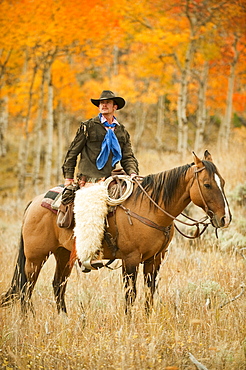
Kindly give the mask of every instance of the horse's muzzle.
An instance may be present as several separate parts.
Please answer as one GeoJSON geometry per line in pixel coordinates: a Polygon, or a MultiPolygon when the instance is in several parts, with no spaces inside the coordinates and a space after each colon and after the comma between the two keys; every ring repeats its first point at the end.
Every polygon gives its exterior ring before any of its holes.
{"type": "Polygon", "coordinates": [[[216,228],[224,228],[228,227],[232,219],[231,214],[229,215],[225,215],[222,217],[221,218],[214,214],[212,216],[210,215],[209,214],[212,225],[216,228]]]}

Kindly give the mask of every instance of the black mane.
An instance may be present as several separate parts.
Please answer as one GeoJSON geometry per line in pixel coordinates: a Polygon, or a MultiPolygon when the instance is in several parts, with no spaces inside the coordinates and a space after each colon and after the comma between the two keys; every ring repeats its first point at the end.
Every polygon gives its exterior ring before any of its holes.
{"type": "MultiPolygon", "coordinates": [[[[185,177],[187,170],[195,163],[191,163],[162,172],[155,174],[151,174],[144,177],[141,184],[144,189],[148,192],[151,197],[156,203],[163,202],[165,206],[169,206],[170,200],[174,197],[175,193],[179,186],[180,181],[185,177]]],[[[212,162],[203,160],[202,162],[210,175],[218,171],[212,162]]],[[[135,193],[135,199],[137,200],[140,196],[144,197],[144,194],[138,186],[135,193]]]]}

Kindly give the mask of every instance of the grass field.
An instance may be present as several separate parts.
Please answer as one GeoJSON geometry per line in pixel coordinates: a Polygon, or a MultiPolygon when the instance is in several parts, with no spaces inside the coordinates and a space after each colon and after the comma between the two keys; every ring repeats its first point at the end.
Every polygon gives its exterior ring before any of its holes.
{"type": "MultiPolygon", "coordinates": [[[[63,370],[86,369],[90,370],[101,369],[127,370],[132,369],[193,370],[198,368],[193,357],[209,370],[246,370],[246,303],[245,280],[246,264],[245,241],[246,229],[245,200],[237,190],[245,181],[245,169],[245,158],[235,149],[233,156],[228,153],[223,157],[214,155],[214,160],[226,181],[226,188],[234,221],[227,230],[221,231],[217,240],[212,226],[199,240],[191,241],[176,234],[161,268],[153,312],[147,318],[144,311],[144,291],[141,267],[138,280],[138,295],[130,320],[124,315],[124,298],[121,277],[121,268],[113,271],[103,269],[85,274],[75,268],[68,282],[66,298],[68,310],[68,318],[57,314],[52,289],[52,280],[54,272],[54,261],[52,255],[42,270],[33,294],[34,315],[30,313],[26,318],[21,315],[19,304],[0,309],[0,368],[5,370],[14,369],[50,369],[63,370]]],[[[18,247],[24,201],[17,203],[12,199],[6,199],[2,201],[0,221],[0,293],[6,291],[12,278],[18,247]]],[[[158,167],[170,168],[183,163],[177,158],[167,156],[157,161],[153,154],[152,158],[142,156],[145,173],[160,171],[158,167]],[[156,165],[151,167],[151,158],[156,165]]]]}

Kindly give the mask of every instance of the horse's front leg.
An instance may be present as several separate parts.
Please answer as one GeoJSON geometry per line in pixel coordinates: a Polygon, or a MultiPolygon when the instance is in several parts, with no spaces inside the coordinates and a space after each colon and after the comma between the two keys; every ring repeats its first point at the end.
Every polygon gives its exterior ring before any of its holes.
{"type": "Polygon", "coordinates": [[[58,313],[62,312],[67,313],[67,311],[65,301],[65,294],[67,282],[67,280],[71,273],[72,267],[72,265],[70,265],[70,251],[69,251],[62,247],[61,247],[57,249],[57,250],[54,254],[54,255],[56,259],[56,269],[53,281],[53,289],[55,297],[58,313]]]}
{"type": "Polygon", "coordinates": [[[136,284],[138,269],[138,267],[134,265],[127,265],[123,259],[122,267],[123,279],[125,291],[125,297],[126,303],[125,312],[126,314],[130,313],[131,309],[131,307],[133,304],[136,298],[136,284]]]}
{"type": "Polygon", "coordinates": [[[158,272],[160,268],[161,260],[162,259],[158,257],[157,259],[150,261],[148,261],[144,262],[144,280],[146,289],[145,294],[145,309],[148,316],[153,306],[153,301],[154,295],[156,288],[156,280],[158,272]]]}

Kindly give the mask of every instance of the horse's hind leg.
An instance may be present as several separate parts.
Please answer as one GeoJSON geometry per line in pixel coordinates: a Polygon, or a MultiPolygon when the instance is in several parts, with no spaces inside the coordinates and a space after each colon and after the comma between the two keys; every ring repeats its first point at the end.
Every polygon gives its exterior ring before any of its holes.
{"type": "Polygon", "coordinates": [[[54,255],[56,259],[57,266],[56,264],[56,269],[53,281],[53,288],[56,301],[57,307],[59,314],[62,310],[62,312],[67,313],[65,301],[64,297],[65,297],[66,286],[67,284],[67,280],[70,275],[72,268],[72,267],[69,262],[70,258],[70,251],[69,251],[64,248],[61,247],[57,249],[57,250],[54,254],[54,255]]]}
{"type": "Polygon", "coordinates": [[[125,314],[130,313],[131,306],[132,306],[136,298],[136,284],[138,269],[136,266],[128,266],[123,262],[122,269],[124,286],[125,290],[125,297],[126,303],[125,314]]]}
{"type": "Polygon", "coordinates": [[[25,314],[29,308],[33,311],[33,308],[30,300],[32,295],[33,290],[39,275],[41,269],[46,260],[46,258],[40,259],[39,261],[35,261],[35,262],[26,258],[25,267],[26,284],[23,287],[21,297],[21,304],[22,310],[25,314]]]}
{"type": "Polygon", "coordinates": [[[46,256],[43,256],[38,259],[30,259],[28,256],[27,258],[24,249],[24,243],[23,234],[21,233],[20,245],[19,252],[13,277],[11,282],[11,286],[5,294],[3,294],[0,300],[0,306],[8,305],[17,300],[21,300],[21,308],[23,313],[26,313],[30,308],[33,310],[30,300],[36,282],[40,271],[43,265],[46,260],[46,256]]]}

